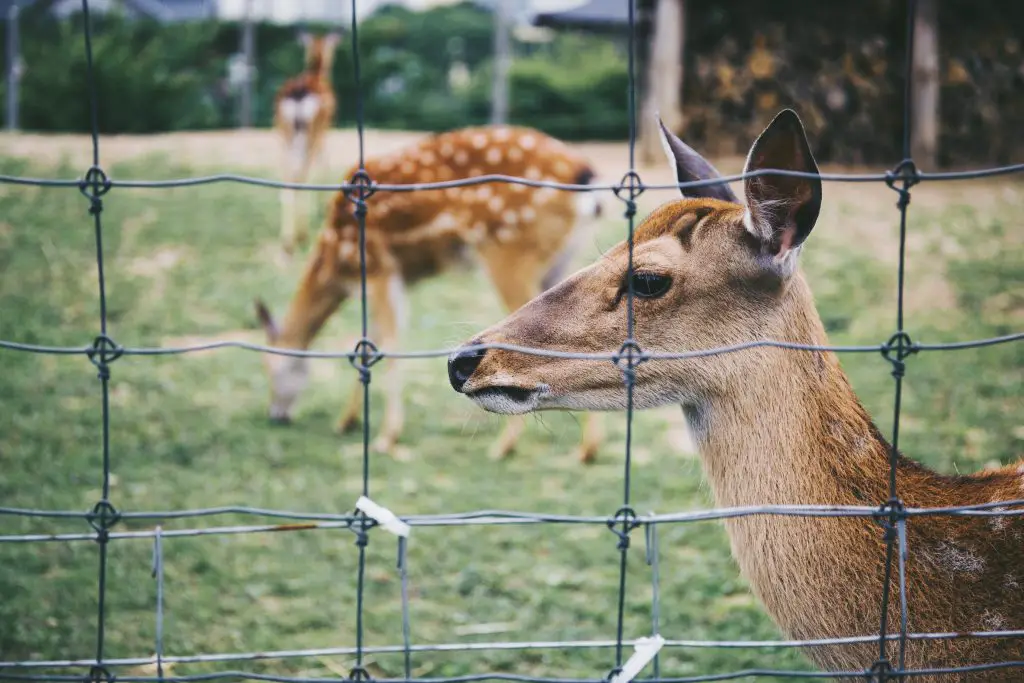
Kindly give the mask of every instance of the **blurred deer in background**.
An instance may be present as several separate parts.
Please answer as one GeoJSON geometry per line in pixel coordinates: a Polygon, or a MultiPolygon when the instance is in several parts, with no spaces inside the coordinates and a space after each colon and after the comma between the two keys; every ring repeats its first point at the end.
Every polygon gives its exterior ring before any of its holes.
{"type": "MultiPolygon", "coordinates": [[[[283,140],[284,164],[284,181],[303,184],[308,178],[311,167],[321,156],[325,133],[331,128],[336,110],[336,100],[331,82],[331,74],[334,52],[340,40],[340,35],[333,32],[317,37],[303,31],[299,38],[305,48],[305,62],[304,71],[286,81],[275,96],[275,127],[283,140]]],[[[290,253],[298,242],[304,242],[307,236],[307,201],[297,202],[297,190],[285,188],[281,190],[281,240],[285,251],[290,253]]]]}
{"type": "MultiPolygon", "coordinates": [[[[372,339],[381,350],[396,350],[405,320],[406,287],[450,269],[469,264],[471,255],[479,259],[508,311],[512,311],[560,280],[600,213],[601,205],[593,191],[569,191],[507,183],[485,183],[476,185],[404,192],[380,191],[368,198],[365,236],[368,306],[373,328],[372,339]]],[[[589,186],[595,177],[589,163],[562,142],[530,128],[487,125],[431,135],[405,149],[364,162],[369,177],[381,184],[409,184],[456,180],[499,173],[534,180],[589,186]]],[[[263,303],[257,300],[257,311],[271,346],[305,350],[343,300],[361,294],[359,232],[351,198],[339,191],[329,209],[329,217],[280,326],[263,303]]],[[[308,380],[307,359],[264,354],[271,385],[270,418],[288,422],[296,399],[308,380]]],[[[384,372],[385,410],[381,431],[374,444],[378,451],[392,452],[403,426],[402,375],[390,359],[384,372]]],[[[593,459],[603,435],[595,415],[585,417],[578,457],[585,462],[593,459]]],[[[524,425],[524,417],[510,418],[489,454],[498,459],[512,451],[524,425]]],[[[341,432],[357,425],[361,412],[362,387],[357,384],[336,425],[341,432]]]]}
{"type": "MultiPolygon", "coordinates": [[[[773,169],[806,172],[806,177],[767,175],[745,179],[745,208],[725,182],[686,190],[685,197],[654,210],[636,230],[633,275],[628,273],[625,242],[472,339],[471,344],[505,343],[568,352],[615,353],[626,336],[626,290],[630,277],[635,295],[635,339],[648,352],[702,350],[770,338],[815,346],[829,343],[797,257],[817,220],[822,199],[821,179],[801,122],[792,110],[783,110],[752,144],[744,170],[773,169]]],[[[757,347],[736,352],[677,360],[650,360],[636,368],[634,402],[639,410],[680,403],[695,438],[716,503],[722,507],[801,504],[877,506],[887,502],[890,447],[857,398],[834,353],[757,347]]],[[[790,639],[814,639],[878,633],[886,549],[880,524],[872,518],[800,518],[764,514],[725,520],[735,559],[766,610],[790,639]]],[[[907,522],[909,631],[941,633],[1024,629],[1024,520],[1020,517],[913,517],[907,522]]],[[[493,349],[486,352],[456,351],[449,359],[450,385],[489,412],[512,415],[552,409],[626,410],[622,372],[611,363],[538,356],[493,349]]],[[[946,476],[899,455],[897,491],[908,507],[937,507],[985,504],[1024,498],[1024,463],[967,476],[946,476]]],[[[907,641],[907,668],[935,668],[1024,660],[1024,638],[957,639],[907,641]]],[[[808,647],[808,656],[825,669],[864,672],[879,658],[876,642],[808,647]]],[[[662,126],[663,145],[678,182],[720,178],[713,166],[662,126]]],[[[1021,670],[1005,668],[946,676],[913,677],[919,681],[1021,681],[1021,670]]],[[[888,621],[899,624],[899,591],[894,568],[888,621]]],[[[897,666],[894,643],[889,658],[897,666]]]]}

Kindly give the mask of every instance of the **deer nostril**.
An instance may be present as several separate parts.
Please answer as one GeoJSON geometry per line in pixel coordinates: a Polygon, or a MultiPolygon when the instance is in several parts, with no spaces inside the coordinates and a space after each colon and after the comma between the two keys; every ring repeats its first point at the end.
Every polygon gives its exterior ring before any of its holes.
{"type": "Polygon", "coordinates": [[[473,373],[480,364],[486,353],[486,349],[480,350],[457,351],[448,358],[448,372],[451,385],[456,391],[461,391],[473,373]]]}

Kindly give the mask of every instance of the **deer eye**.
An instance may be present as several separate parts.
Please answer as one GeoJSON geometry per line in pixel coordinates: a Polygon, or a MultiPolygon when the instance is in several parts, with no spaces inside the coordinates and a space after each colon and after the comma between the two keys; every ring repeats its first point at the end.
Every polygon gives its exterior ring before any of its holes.
{"type": "Polygon", "coordinates": [[[636,296],[650,299],[657,298],[665,294],[671,286],[672,278],[668,276],[649,272],[640,271],[632,273],[631,282],[633,291],[636,296]]]}

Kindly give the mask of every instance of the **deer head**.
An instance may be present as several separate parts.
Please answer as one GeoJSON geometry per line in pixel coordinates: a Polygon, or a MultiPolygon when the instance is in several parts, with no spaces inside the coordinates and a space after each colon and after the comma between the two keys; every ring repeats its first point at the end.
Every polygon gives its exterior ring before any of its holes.
{"type": "Polygon", "coordinates": [[[305,50],[305,63],[308,70],[324,74],[329,74],[332,66],[334,53],[341,40],[341,34],[335,30],[320,36],[316,36],[306,31],[301,31],[298,37],[305,50]]]}
{"type": "MultiPolygon", "coordinates": [[[[634,295],[635,339],[645,351],[698,350],[766,338],[793,339],[808,336],[814,327],[801,328],[814,304],[797,268],[797,255],[816,222],[821,201],[821,183],[801,122],[792,110],[781,111],[751,146],[744,170],[776,169],[814,174],[810,177],[763,175],[745,179],[746,208],[740,204],[725,182],[685,190],[684,198],[665,204],[651,213],[635,231],[633,274],[628,273],[628,245],[623,241],[598,260],[475,337],[470,344],[502,343],[565,351],[608,354],[618,351],[626,336],[627,288],[631,282],[634,295]]],[[[448,360],[451,386],[490,412],[514,414],[546,409],[619,410],[627,407],[621,372],[608,362],[554,358],[494,349],[484,352],[455,351],[448,360]]],[[[644,363],[637,369],[634,406],[645,409],[676,402],[697,411],[707,398],[741,388],[764,362],[759,349],[745,352],[690,359],[644,363]]],[[[713,166],[661,125],[662,143],[678,182],[721,178],[713,166]]]]}
{"type": "MultiPolygon", "coordinates": [[[[266,304],[258,297],[254,302],[257,317],[266,335],[266,346],[288,349],[306,349],[326,321],[350,294],[351,281],[339,279],[335,274],[345,269],[339,259],[339,241],[335,231],[325,230],[321,234],[300,281],[299,286],[281,325],[277,323],[266,304]]],[[[269,418],[283,424],[289,423],[296,400],[308,383],[308,358],[304,357],[262,353],[264,367],[269,380],[270,397],[269,418]]]]}

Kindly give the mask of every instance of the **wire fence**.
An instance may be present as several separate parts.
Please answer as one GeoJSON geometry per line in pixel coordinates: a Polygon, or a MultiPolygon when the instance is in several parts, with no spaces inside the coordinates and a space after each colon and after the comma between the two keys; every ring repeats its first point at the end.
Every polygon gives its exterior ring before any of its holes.
{"type": "MultiPolygon", "coordinates": [[[[396,352],[377,348],[369,337],[366,286],[365,236],[368,196],[379,191],[405,192],[501,182],[572,191],[612,190],[624,204],[631,271],[637,199],[645,190],[696,187],[721,183],[719,179],[664,185],[645,185],[636,170],[636,31],[635,0],[629,0],[629,170],[618,185],[573,185],[497,175],[414,185],[379,185],[366,173],[356,1],[352,0],[351,45],[357,90],[358,170],[349,182],[331,185],[301,184],[230,174],[159,181],[110,179],[100,164],[96,90],[88,0],[81,0],[90,94],[92,165],[80,180],[0,176],[1,184],[78,188],[88,201],[94,228],[98,272],[99,332],[91,344],[73,347],[44,346],[0,339],[0,349],[34,353],[86,356],[98,370],[102,408],[102,495],[90,512],[0,507],[0,516],[87,521],[91,531],[0,535],[0,543],[96,541],[99,551],[95,658],[71,660],[0,661],[0,680],[111,682],[115,679],[113,667],[156,664],[155,676],[116,675],[117,679],[142,683],[205,681],[228,679],[312,683],[371,679],[364,658],[377,653],[404,653],[404,678],[387,680],[447,683],[493,680],[544,683],[605,683],[623,672],[625,647],[641,642],[624,637],[624,618],[628,553],[633,532],[643,528],[647,562],[652,568],[652,628],[657,636],[659,611],[658,526],[757,515],[834,518],[873,518],[883,524],[885,559],[878,634],[808,640],[742,641],[664,640],[665,648],[800,648],[877,642],[878,658],[859,671],[817,672],[752,669],[719,674],[678,677],[662,676],[657,655],[647,680],[668,683],[735,680],[749,677],[827,679],[854,678],[880,682],[941,674],[966,674],[1019,667],[1024,677],[1024,661],[995,662],[944,669],[906,669],[904,663],[907,642],[965,639],[1024,638],[1024,630],[929,633],[909,633],[906,589],[908,520],[915,517],[1024,517],[1024,499],[954,507],[906,508],[898,494],[897,467],[902,390],[907,358],[918,352],[952,351],[1024,340],[1024,333],[951,343],[929,344],[913,341],[904,327],[904,281],[907,216],[911,188],[919,182],[975,179],[1024,172],[1024,164],[962,172],[922,173],[910,157],[910,95],[916,0],[907,0],[903,160],[890,172],[870,174],[816,174],[828,182],[885,183],[896,192],[900,223],[896,331],[882,344],[859,346],[814,346],[767,339],[715,349],[661,353],[645,352],[634,338],[632,279],[627,277],[627,335],[618,354],[567,353],[503,344],[481,344],[475,349],[502,349],[535,355],[613,362],[621,369],[627,398],[625,455],[622,506],[610,516],[557,515],[487,509],[470,513],[402,516],[399,522],[414,527],[451,527],[481,525],[605,525],[615,534],[620,555],[615,639],[583,641],[461,643],[419,645],[411,643],[405,536],[398,539],[403,625],[403,644],[368,647],[364,640],[366,550],[373,528],[387,525],[358,506],[351,514],[317,514],[241,506],[169,511],[120,511],[110,498],[110,367],[122,355],[152,356],[231,348],[282,355],[349,359],[359,372],[363,392],[362,495],[370,495],[369,388],[375,362],[385,359],[446,357],[453,349],[396,352]],[[361,276],[361,339],[353,350],[332,352],[285,349],[241,342],[220,342],[168,348],[124,348],[108,335],[102,222],[103,198],[112,189],[181,187],[230,181],[266,187],[345,191],[354,204],[360,234],[361,276]],[[888,498],[878,506],[766,505],[639,516],[631,506],[631,469],[635,372],[639,363],[717,355],[758,347],[849,353],[880,353],[890,363],[894,380],[893,422],[889,465],[888,498]],[[343,529],[353,532],[358,552],[355,647],[166,656],[163,645],[164,567],[163,540],[169,538],[310,530],[343,529]],[[141,538],[153,541],[153,573],[157,584],[155,656],[114,659],[105,657],[106,593],[110,541],[141,538]],[[497,650],[608,649],[615,650],[609,674],[596,678],[541,677],[491,672],[447,678],[412,677],[412,653],[497,650]],[[167,675],[164,666],[185,663],[225,663],[324,656],[351,655],[356,663],[347,678],[310,678],[228,670],[192,675],[167,675]],[[263,523],[175,529],[115,530],[119,522],[193,520],[233,515],[257,518],[263,523]],[[898,633],[889,632],[894,600],[898,602],[898,633]],[[63,668],[84,673],[57,674],[32,672],[63,668]],[[890,593],[894,571],[899,595],[890,593]],[[895,662],[888,644],[896,643],[895,662]]],[[[768,169],[724,178],[728,182],[765,174],[798,176],[811,174],[768,169]]]]}

